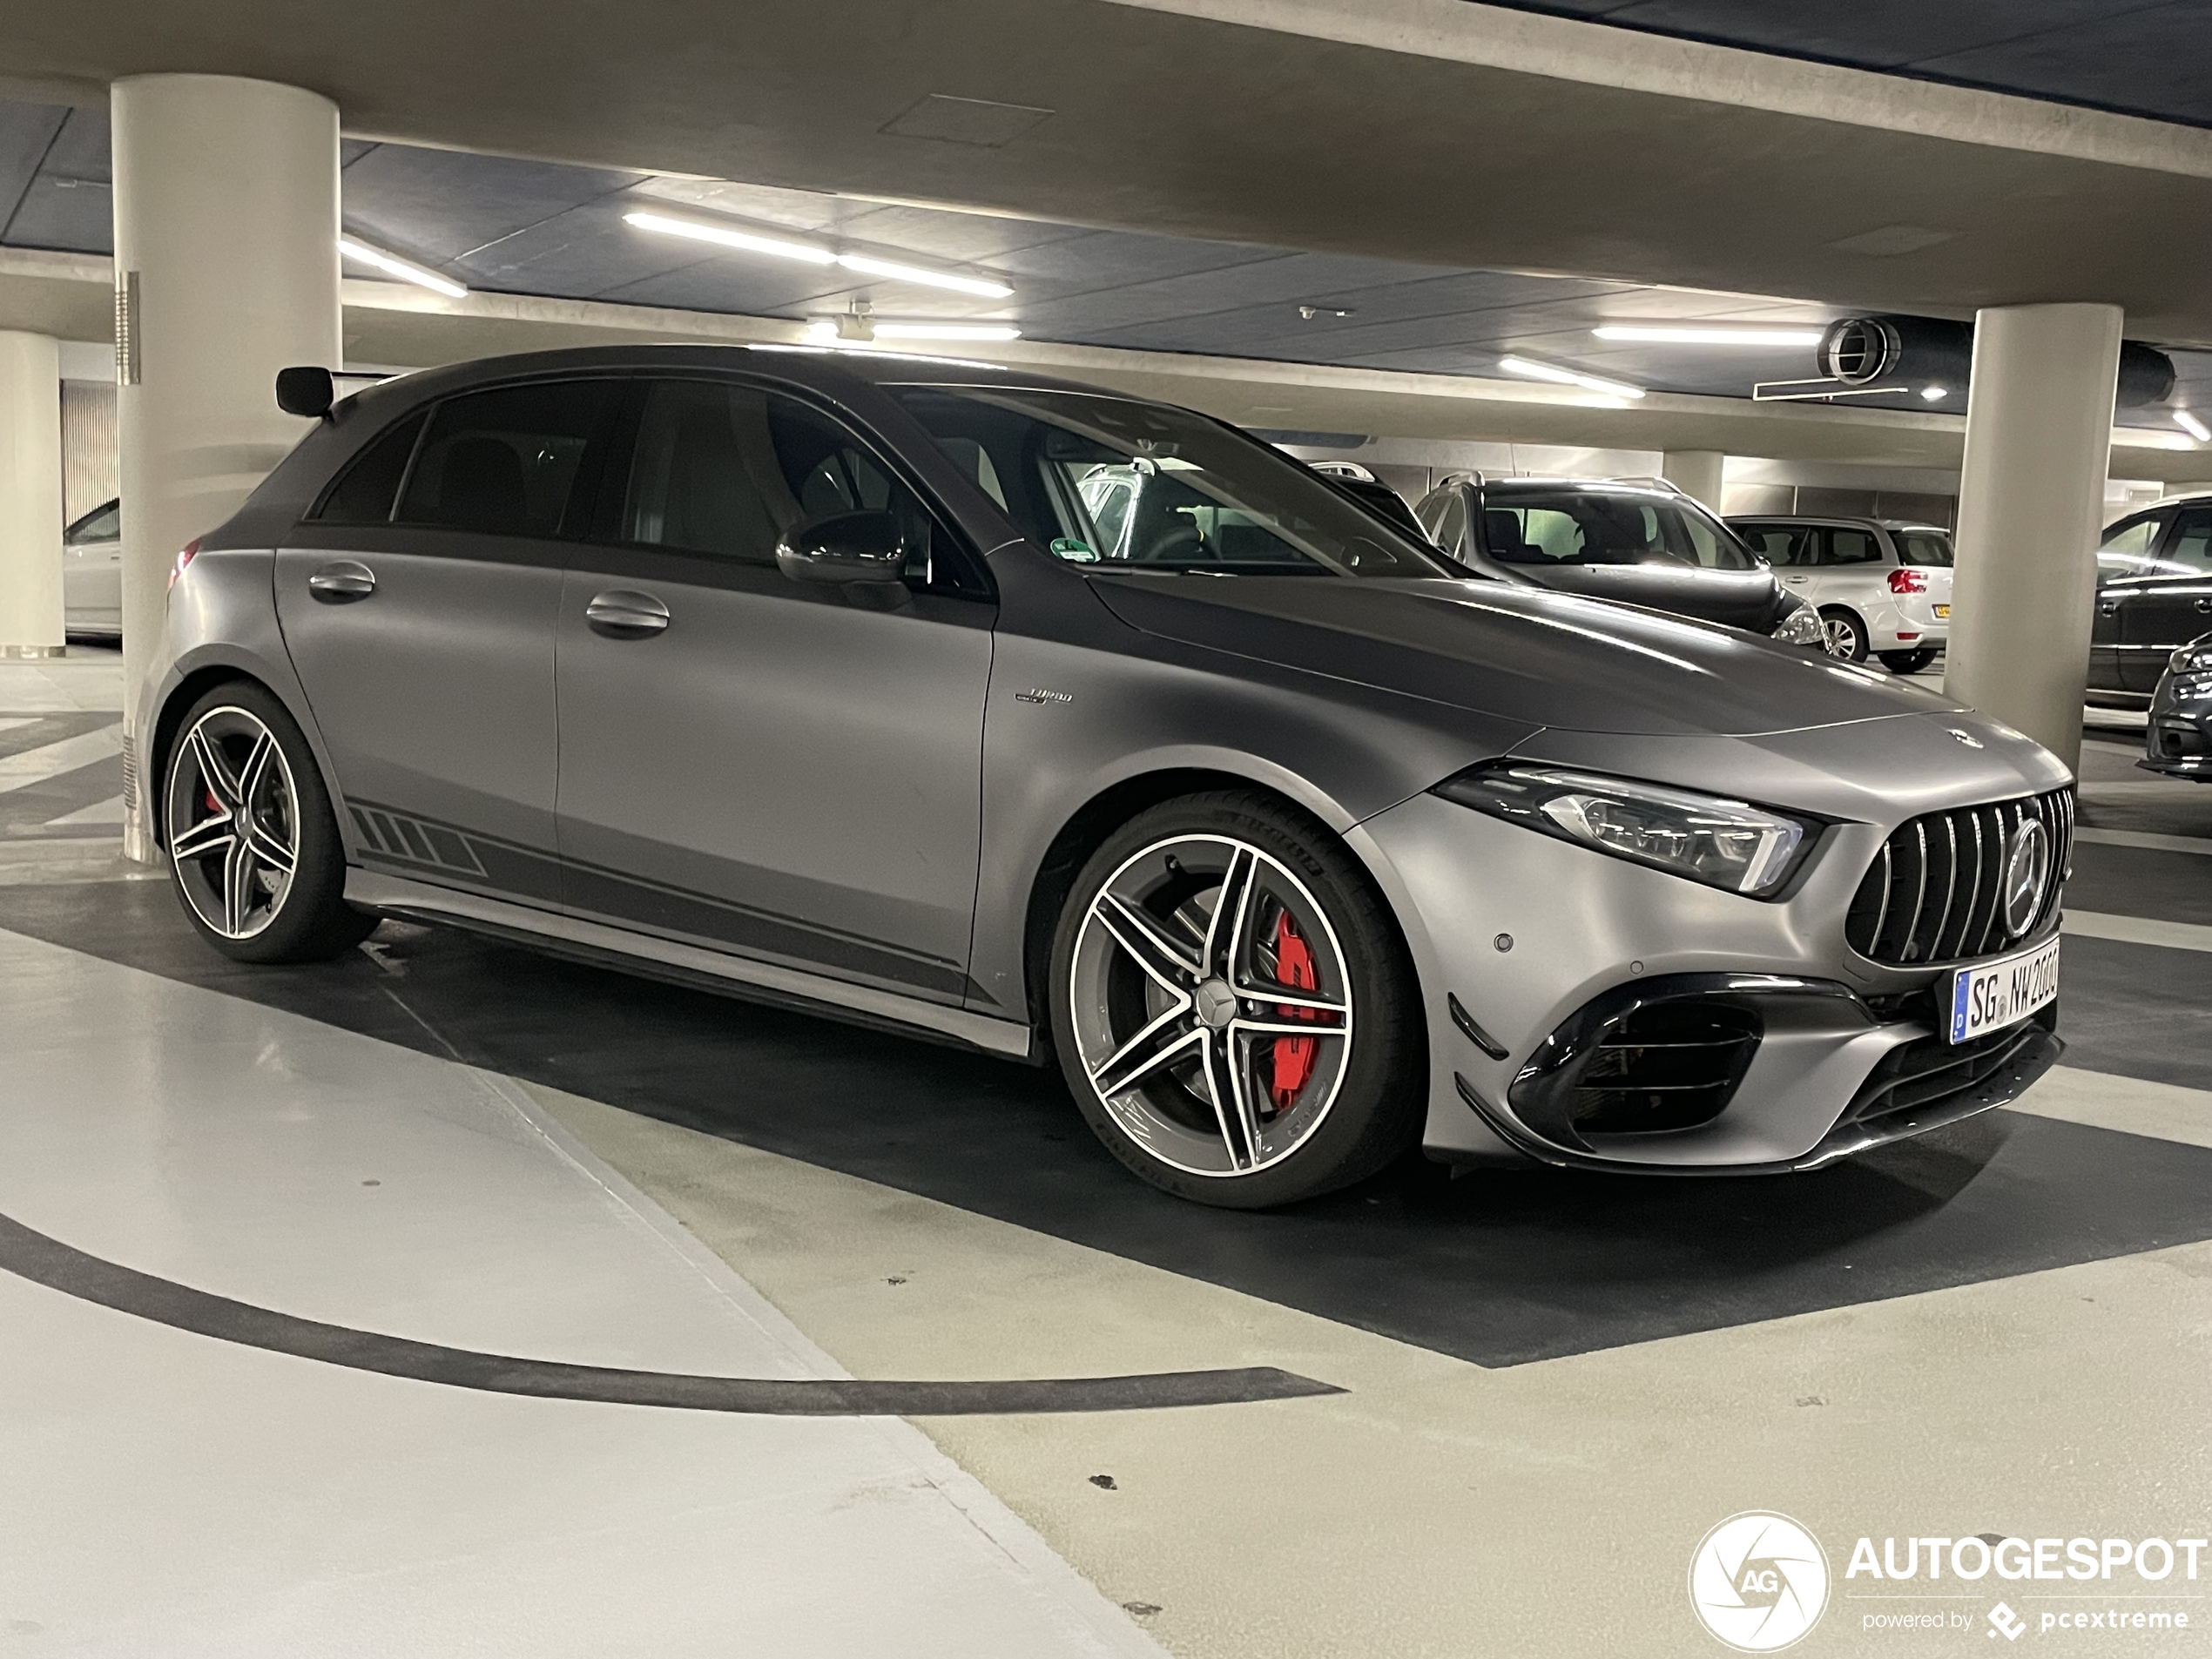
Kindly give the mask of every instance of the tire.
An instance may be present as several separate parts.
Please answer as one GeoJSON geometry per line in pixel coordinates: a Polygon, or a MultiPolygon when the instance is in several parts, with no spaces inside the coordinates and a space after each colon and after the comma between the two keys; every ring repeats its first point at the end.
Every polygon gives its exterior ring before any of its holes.
{"type": "Polygon", "coordinates": [[[1109,838],[1080,872],[1057,921],[1050,966],[1050,1026],[1063,1075],[1089,1127],[1116,1157],[1144,1180],[1174,1195],[1223,1208],[1262,1209],[1338,1190],[1377,1172],[1414,1145],[1426,1107],[1426,1042],[1418,986],[1404,941],[1382,896],[1342,842],[1312,818],[1258,792],[1227,791],[1187,796],[1147,809],[1109,838]],[[1217,927],[1225,891],[1235,907],[1217,927]]]}
{"type": "Polygon", "coordinates": [[[1824,607],[1819,613],[1823,624],[1826,654],[1839,660],[1862,664],[1868,654],[1868,636],[1865,623],[1854,613],[1841,607],[1824,607]]]}
{"type": "Polygon", "coordinates": [[[215,687],[199,698],[185,714],[165,763],[162,787],[164,838],[173,884],[187,918],[207,943],[233,960],[260,963],[305,962],[335,957],[367,936],[377,921],[344,902],[345,860],[327,792],[304,734],[277,698],[260,685],[242,679],[215,687]],[[241,821],[250,827],[245,837],[234,833],[241,821]]]}
{"type": "Polygon", "coordinates": [[[1893,674],[1912,675],[1920,672],[1933,662],[1938,653],[1934,648],[1920,648],[1912,650],[1878,652],[1879,659],[1893,674]]]}

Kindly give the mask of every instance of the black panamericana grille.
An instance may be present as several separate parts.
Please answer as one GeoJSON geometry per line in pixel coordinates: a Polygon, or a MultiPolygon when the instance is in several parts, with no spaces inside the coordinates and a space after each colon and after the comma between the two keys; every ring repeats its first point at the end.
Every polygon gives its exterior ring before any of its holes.
{"type": "Polygon", "coordinates": [[[1846,938],[1852,948],[1872,961],[1898,966],[1950,961],[1991,954],[2042,930],[2055,910],[2069,860],[2074,815],[2074,791],[2068,788],[2019,799],[1924,815],[1892,833],[1858,887],[1846,919],[1846,938]],[[2050,854],[2044,892],[2030,925],[2016,934],[2007,930],[2001,887],[2013,836],[2023,821],[2040,821],[2048,840],[2050,854]]]}

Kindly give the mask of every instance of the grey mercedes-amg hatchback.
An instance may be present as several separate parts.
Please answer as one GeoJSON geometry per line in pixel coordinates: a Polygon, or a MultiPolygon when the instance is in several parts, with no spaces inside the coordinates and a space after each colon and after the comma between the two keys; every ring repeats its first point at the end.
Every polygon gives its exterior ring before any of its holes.
{"type": "Polygon", "coordinates": [[[286,406],[324,417],[232,520],[179,556],[162,655],[138,720],[149,808],[191,921],[216,948],[247,961],[296,961],[342,951],[387,914],[443,921],[1059,1067],[1092,1129],[1138,1175],[1184,1197],[1232,1206],[1278,1204],[1354,1181],[1419,1144],[1438,1157],[1716,1175],[1801,1170],[2011,1099],[2054,1060],[2058,907],[2073,813],[2067,769],[2022,735],[1912,685],[1713,624],[1474,577],[1296,462],[1209,417],[1008,369],[884,355],[698,347],[550,352],[408,375],[330,404],[327,376],[287,370],[286,406]]]}

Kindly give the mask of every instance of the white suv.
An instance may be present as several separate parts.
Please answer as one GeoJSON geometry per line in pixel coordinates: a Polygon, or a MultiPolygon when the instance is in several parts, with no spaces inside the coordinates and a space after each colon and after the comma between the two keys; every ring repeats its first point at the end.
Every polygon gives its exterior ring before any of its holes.
{"type": "Polygon", "coordinates": [[[1894,672],[1914,674],[1931,664],[1947,638],[1952,590],[1952,544],[1949,530],[1927,524],[1872,518],[1743,516],[1727,521],[1753,550],[1774,566],[1782,583],[1818,609],[1830,655],[1858,663],[1872,653],[1894,672]]]}

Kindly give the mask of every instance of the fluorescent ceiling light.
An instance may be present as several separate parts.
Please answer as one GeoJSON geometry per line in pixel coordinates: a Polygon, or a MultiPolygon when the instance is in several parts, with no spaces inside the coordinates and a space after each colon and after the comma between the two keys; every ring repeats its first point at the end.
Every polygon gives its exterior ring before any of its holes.
{"type": "Polygon", "coordinates": [[[2175,422],[2199,442],[2212,441],[2212,428],[2209,428],[2204,422],[2188,410],[2175,410],[2173,416],[2175,422]]]}
{"type": "Polygon", "coordinates": [[[369,246],[351,236],[341,234],[336,240],[341,254],[390,275],[453,298],[463,297],[469,292],[465,286],[435,272],[369,246]]]}
{"type": "Polygon", "coordinates": [[[1006,285],[994,281],[943,273],[857,254],[836,255],[836,263],[853,271],[986,297],[1008,298],[1015,292],[1006,285]]]}
{"type": "Polygon", "coordinates": [[[1920,395],[1924,400],[1931,401],[1939,401],[1948,396],[1948,388],[1932,384],[1921,388],[1920,395]]]}
{"type": "Polygon", "coordinates": [[[1508,373],[1560,384],[1572,385],[1608,395],[1640,400],[1646,395],[1644,389],[1624,383],[1531,361],[1519,356],[1509,355],[1501,358],[1499,367],[1508,373]]]}
{"type": "Polygon", "coordinates": [[[834,265],[856,272],[988,298],[1009,298],[1014,291],[1002,283],[852,253],[840,253],[813,245],[758,233],[729,226],[644,212],[625,213],[625,221],[639,228],[820,266],[834,265]]]}
{"type": "Polygon", "coordinates": [[[872,324],[873,335],[879,339],[938,340],[993,342],[1010,341],[1021,338],[1021,329],[1009,325],[921,322],[909,323],[878,322],[872,324]]]}
{"type": "Polygon", "coordinates": [[[639,212],[624,214],[625,221],[640,228],[817,265],[835,264],[837,256],[825,250],[806,244],[762,235],[729,226],[673,218],[652,212],[639,212]]]}
{"type": "Polygon", "coordinates": [[[1825,331],[1799,327],[1764,327],[1722,325],[1643,325],[1608,324],[1592,328],[1595,337],[1610,341],[1757,347],[1810,347],[1818,345],[1825,331]]]}

